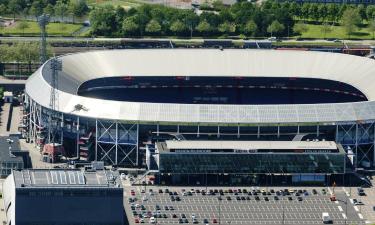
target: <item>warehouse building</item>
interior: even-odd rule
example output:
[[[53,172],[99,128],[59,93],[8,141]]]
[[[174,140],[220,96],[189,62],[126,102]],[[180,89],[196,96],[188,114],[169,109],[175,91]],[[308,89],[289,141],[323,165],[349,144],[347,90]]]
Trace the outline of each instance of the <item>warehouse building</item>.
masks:
[[[73,225],[124,225],[123,195],[123,189],[120,180],[115,172],[105,170],[95,171],[67,170],[57,169],[58,170],[36,169],[31,170],[13,171],[11,175],[7,177],[3,185],[3,196],[4,204],[7,220],[7,225]]]

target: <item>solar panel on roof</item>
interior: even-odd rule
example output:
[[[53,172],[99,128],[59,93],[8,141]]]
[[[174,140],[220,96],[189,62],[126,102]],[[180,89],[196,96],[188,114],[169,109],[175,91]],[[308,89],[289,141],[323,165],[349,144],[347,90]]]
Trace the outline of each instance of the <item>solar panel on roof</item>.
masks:
[[[76,184],[76,182],[74,172],[70,171],[68,171],[69,183],[72,184]]]
[[[78,182],[80,184],[85,184],[85,179],[82,173],[83,172],[77,171],[76,174],[77,172]]]
[[[52,184],[58,184],[58,180],[56,171],[50,171],[52,182]]]
[[[59,171],[60,178],[61,184],[67,184],[67,182],[66,175],[64,171]]]

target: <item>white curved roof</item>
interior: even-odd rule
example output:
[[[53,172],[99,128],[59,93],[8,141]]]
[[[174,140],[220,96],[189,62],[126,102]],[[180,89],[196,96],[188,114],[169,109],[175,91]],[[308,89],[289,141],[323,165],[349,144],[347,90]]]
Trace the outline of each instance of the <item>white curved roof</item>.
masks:
[[[140,49],[136,50],[112,50],[81,53],[62,56],[63,70],[59,75],[58,111],[88,117],[121,120],[163,122],[196,123],[281,123],[333,122],[365,120],[375,119],[375,61],[368,58],[342,54],[304,51],[256,50],[226,49],[222,51],[215,49]],[[97,78],[115,76],[234,76],[318,78],[344,82],[358,89],[366,96],[369,101],[363,102],[330,104],[274,105],[219,105],[123,102],[89,98],[76,95],[78,88],[83,82]],[[50,77],[48,62],[29,78],[26,84],[26,93],[35,101],[45,107],[49,107]],[[89,110],[73,111],[76,104],[81,104]]]

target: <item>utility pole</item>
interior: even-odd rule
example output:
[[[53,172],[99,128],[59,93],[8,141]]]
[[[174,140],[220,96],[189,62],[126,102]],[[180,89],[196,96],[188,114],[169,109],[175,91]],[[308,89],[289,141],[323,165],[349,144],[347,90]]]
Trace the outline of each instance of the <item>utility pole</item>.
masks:
[[[49,22],[49,16],[45,14],[44,14],[38,17],[38,23],[41,31],[40,38],[40,63],[43,64],[47,61],[48,57],[47,58],[46,41],[47,34],[46,31],[46,26]]]

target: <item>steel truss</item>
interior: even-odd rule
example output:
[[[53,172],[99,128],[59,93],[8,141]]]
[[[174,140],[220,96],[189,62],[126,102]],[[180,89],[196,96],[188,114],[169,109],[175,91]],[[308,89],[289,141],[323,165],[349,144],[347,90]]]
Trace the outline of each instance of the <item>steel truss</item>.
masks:
[[[129,124],[121,123],[117,121],[110,121],[96,120],[96,136],[95,155],[97,161],[104,161],[109,164],[115,165],[128,166],[138,166],[138,153],[139,131],[139,124]]]
[[[360,166],[363,161],[370,161],[374,166],[375,160],[374,146],[375,136],[375,125],[374,121],[369,121],[363,122],[359,121],[359,122],[348,124],[336,124],[336,142],[341,143],[346,150],[349,146],[352,149],[355,157],[354,166],[356,168]],[[371,152],[373,157],[371,160]]]

